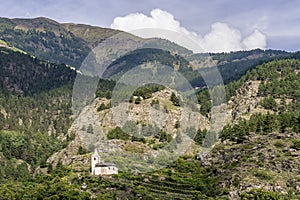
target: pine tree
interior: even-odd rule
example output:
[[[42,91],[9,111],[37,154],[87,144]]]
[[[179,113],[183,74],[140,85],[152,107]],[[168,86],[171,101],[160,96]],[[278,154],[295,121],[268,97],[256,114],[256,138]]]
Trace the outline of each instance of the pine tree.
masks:
[[[179,106],[180,106],[180,103],[178,98],[174,92],[172,92],[170,99],[170,101],[174,104],[172,105]]]

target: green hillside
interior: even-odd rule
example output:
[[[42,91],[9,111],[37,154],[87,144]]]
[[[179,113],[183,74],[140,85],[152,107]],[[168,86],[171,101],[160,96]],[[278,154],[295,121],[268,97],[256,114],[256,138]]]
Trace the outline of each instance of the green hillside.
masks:
[[[0,79],[0,152],[0,161],[1,163],[0,178],[1,183],[13,180],[32,177],[36,167],[46,165],[46,159],[55,152],[65,147],[72,138],[67,138],[64,142],[57,137],[66,137],[68,129],[72,121],[71,116],[71,98],[72,84],[76,75],[75,71],[68,68],[64,65],[58,65],[43,61],[8,47],[0,47],[0,66],[1,70]]]
[[[65,147],[70,141],[74,140],[74,135],[67,132],[73,121],[71,108],[72,104],[72,91],[74,82],[77,75],[76,71],[71,69],[62,63],[60,65],[41,60],[26,53],[6,45],[5,47],[0,47],[0,147],[0,161],[1,165],[0,174],[0,184],[21,179],[31,179],[37,168],[41,167],[47,169],[48,165],[46,161],[52,154]],[[106,92],[111,89],[111,81],[101,80],[99,84],[99,91]]]
[[[90,49],[86,43],[72,34],[72,33],[66,30],[58,23],[52,20],[46,18],[24,19],[12,19],[0,18],[0,38],[8,43],[12,46],[14,46],[35,56],[47,61],[58,63],[63,63],[78,67],[84,59],[88,53],[89,53]]]
[[[298,72],[300,69],[300,61],[296,60],[279,60],[264,64],[258,67],[250,73],[249,73],[239,82],[254,81],[261,81],[259,88],[257,97],[261,99],[259,103],[261,107],[269,111],[265,116],[259,113],[252,116],[249,121],[242,120],[240,123],[232,126],[226,127],[222,135],[222,139],[233,139],[242,142],[245,137],[251,132],[266,134],[273,132],[299,132],[300,129],[299,124],[300,116],[299,114],[300,98],[299,88],[300,84],[300,77]],[[232,82],[229,86],[234,85]]]
[[[195,61],[199,61],[209,57],[216,61],[216,65],[225,85],[234,80],[237,80],[248,71],[263,63],[276,59],[289,58],[294,56],[294,54],[282,51],[270,50],[262,50],[258,49],[256,50],[227,53],[209,54],[196,54],[183,57],[183,56],[159,49],[146,48],[144,49],[139,49],[131,52],[111,63],[107,68],[103,75],[106,78],[112,77],[116,78],[135,67],[146,63],[157,62],[163,65],[174,67],[178,67],[178,72],[182,74],[189,82],[194,87],[199,87],[201,88],[207,86],[200,74],[200,72],[210,74],[213,70],[209,67],[213,66],[204,66],[200,69],[194,69],[194,65],[189,64]]]
[[[65,23],[67,24],[62,24],[62,25],[66,30],[71,32],[72,33],[77,37],[83,39],[88,44],[90,48],[94,48],[95,47],[101,42],[107,38],[108,38],[115,35],[116,34],[120,33],[120,31],[112,29],[107,28],[103,28],[87,25],[83,24],[79,24]]]
[[[8,48],[0,47],[0,68],[1,72],[0,77],[0,90],[4,93],[9,93],[23,95],[30,95],[44,91],[47,91],[59,87],[63,85],[70,84],[74,81],[76,75],[75,71],[70,69],[63,64],[59,65],[40,60],[31,56],[30,55],[14,51]]]

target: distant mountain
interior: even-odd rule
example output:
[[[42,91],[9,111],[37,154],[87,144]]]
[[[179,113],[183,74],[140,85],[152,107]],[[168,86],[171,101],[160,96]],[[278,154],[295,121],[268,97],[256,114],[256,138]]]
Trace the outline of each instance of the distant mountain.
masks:
[[[60,24],[52,20],[46,18],[24,19],[12,19],[0,18],[0,38],[5,41],[11,45],[30,53],[31,54],[45,60],[56,63],[63,63],[68,64],[74,66],[79,66],[81,62],[86,56],[90,50],[89,46],[81,39],[76,37],[75,35],[68,31]]]
[[[94,48],[95,47],[101,42],[107,38],[108,38],[116,34],[120,33],[120,31],[108,28],[101,28],[99,27],[82,24],[66,23],[61,25],[68,31],[72,33],[77,37],[82,39],[87,43],[90,48]]]
[[[113,62],[109,65],[104,73],[104,78],[115,77],[120,77],[121,75],[137,66],[150,62],[155,62],[175,68],[188,80],[193,87],[198,87],[202,88],[206,86],[206,84],[199,73],[212,73],[211,67],[217,67],[225,85],[234,80],[237,80],[248,71],[254,68],[258,65],[268,61],[285,58],[292,58],[296,56],[296,53],[289,53],[284,51],[272,50],[262,50],[258,49],[247,51],[243,51],[227,53],[209,54],[179,54],[159,49],[146,48],[144,49],[139,49],[131,52]],[[209,63],[204,61],[209,60]]]
[[[0,39],[3,40],[9,44],[40,58],[54,63],[63,63],[79,68],[83,61],[93,48],[106,39],[115,35],[121,33],[121,37],[129,40],[133,38],[139,43],[150,40],[148,39],[143,39],[132,35],[128,33],[108,28],[104,28],[81,24],[74,24],[70,23],[62,24],[50,19],[42,17],[31,19],[16,19],[0,18]],[[163,45],[175,50],[176,49],[181,52],[191,52],[182,47],[166,40],[158,39],[150,39],[159,45]]]
[[[0,18],[0,39],[6,42],[10,45],[29,53],[41,59],[56,63],[62,63],[73,66],[78,69],[84,60],[92,50],[94,48],[106,39],[111,37],[117,39],[123,39],[118,44],[123,53],[118,52],[114,52],[114,47],[109,54],[101,56],[108,56],[113,63],[110,63],[105,77],[123,73],[143,62],[139,58],[152,57],[162,64],[166,64],[163,57],[158,55],[162,50],[167,52],[162,54],[173,56],[173,60],[179,59],[188,61],[193,64],[201,62],[206,58],[210,56],[212,65],[216,64],[222,76],[225,83],[229,83],[232,80],[237,80],[248,70],[253,68],[257,65],[270,60],[275,59],[291,57],[293,54],[284,51],[266,50],[257,50],[233,52],[229,53],[205,54],[192,54],[192,52],[178,45],[167,40],[155,38],[149,39],[143,39],[132,35],[128,33],[112,29],[80,24],[74,24],[70,23],[62,24],[50,19],[41,17],[32,19],[14,19]],[[206,85],[196,72],[196,68],[206,68],[211,66],[203,64],[192,66],[180,63],[179,69],[194,87],[202,87]],[[90,74],[97,73],[91,67]],[[126,67],[124,67],[124,62],[120,64],[126,58]],[[148,48],[157,49],[149,52]],[[171,67],[174,63],[168,63]],[[135,49],[141,47],[141,49]]]

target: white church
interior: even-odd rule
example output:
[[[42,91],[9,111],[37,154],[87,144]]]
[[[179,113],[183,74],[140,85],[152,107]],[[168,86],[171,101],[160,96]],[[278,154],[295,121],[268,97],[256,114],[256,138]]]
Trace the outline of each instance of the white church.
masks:
[[[91,174],[94,175],[107,175],[118,174],[118,169],[116,165],[111,163],[107,163],[101,162],[100,161],[99,155],[96,149],[95,150],[91,157]]]

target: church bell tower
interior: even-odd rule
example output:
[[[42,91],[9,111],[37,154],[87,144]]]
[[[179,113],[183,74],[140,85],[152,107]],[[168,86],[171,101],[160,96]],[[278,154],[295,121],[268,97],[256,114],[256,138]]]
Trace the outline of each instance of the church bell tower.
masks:
[[[95,174],[95,166],[98,162],[99,164],[99,155],[97,149],[95,149],[93,154],[91,156],[91,174]]]

